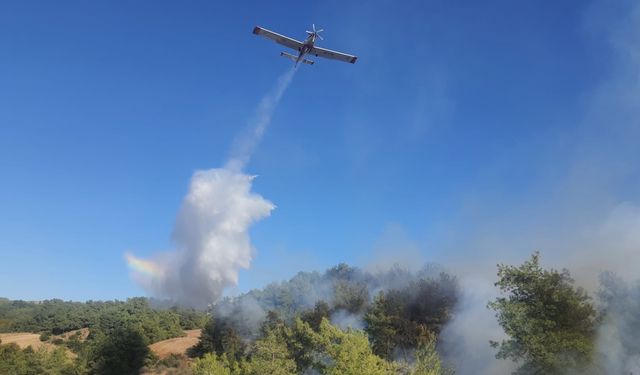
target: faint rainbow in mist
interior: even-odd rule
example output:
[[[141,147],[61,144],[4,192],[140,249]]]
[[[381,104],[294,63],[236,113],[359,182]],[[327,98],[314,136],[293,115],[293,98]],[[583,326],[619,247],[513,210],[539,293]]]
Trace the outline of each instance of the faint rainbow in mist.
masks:
[[[126,261],[130,269],[142,274],[153,277],[160,277],[163,273],[163,269],[159,265],[152,261],[138,258],[133,255],[129,253],[126,253],[125,256]]]

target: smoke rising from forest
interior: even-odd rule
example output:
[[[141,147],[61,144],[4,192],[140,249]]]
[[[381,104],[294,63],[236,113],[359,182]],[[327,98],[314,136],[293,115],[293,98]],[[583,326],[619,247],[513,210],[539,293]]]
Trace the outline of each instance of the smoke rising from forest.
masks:
[[[391,302],[388,306],[406,319],[410,316],[420,319],[428,320],[434,329],[439,329],[448,318],[450,309],[454,306],[458,297],[458,288],[457,279],[445,273],[441,267],[431,264],[425,264],[414,272],[397,264],[371,271],[341,264],[323,272],[300,272],[287,281],[274,282],[261,289],[257,289],[233,298],[229,297],[221,299],[214,307],[215,329],[222,330],[231,326],[239,336],[248,341],[255,339],[260,333],[260,327],[269,312],[277,312],[279,318],[291,322],[297,317],[313,321],[308,314],[323,312],[323,316],[330,320],[332,324],[344,329],[350,328],[361,329],[366,327],[365,316],[368,310],[382,294]],[[407,335],[416,334],[407,327]]]
[[[183,201],[174,226],[173,239],[176,247],[174,251],[158,255],[151,261],[142,260],[128,254],[126,259],[135,271],[133,278],[150,293],[196,307],[205,307],[218,299],[226,287],[237,285],[239,271],[250,267],[254,252],[248,231],[252,224],[268,216],[276,206],[251,190],[254,177],[242,172],[271,121],[272,116],[283,95],[292,81],[296,68],[292,68],[280,76],[271,91],[263,97],[254,116],[249,121],[244,133],[236,139],[225,167],[195,172],[191,180],[189,190]]]
[[[625,1],[625,11],[613,14],[607,2],[595,2],[586,17],[587,31],[602,36],[615,58],[611,60],[611,70],[606,79],[588,94],[580,124],[562,139],[562,151],[553,150],[553,161],[536,167],[553,172],[558,178],[531,196],[500,211],[480,200],[470,211],[475,211],[467,226],[471,234],[453,246],[467,249],[482,256],[471,264],[459,259],[447,263],[461,278],[463,297],[453,320],[443,333],[448,358],[460,374],[507,372],[513,364],[493,358],[496,350],[488,346],[488,340],[501,340],[502,330],[486,303],[498,293],[493,286],[497,263],[519,264],[535,250],[540,250],[545,268],[569,269],[576,285],[587,289],[605,320],[599,328],[593,373],[640,373],[640,324],[629,317],[637,315],[637,289],[623,284],[637,285],[640,275],[640,199],[637,189],[640,173],[637,144],[640,134],[640,5]],[[608,292],[609,299],[603,300],[599,291],[605,287],[599,277],[608,270],[619,277],[617,292]]]
[[[616,22],[593,21],[603,3],[596,3],[587,19],[588,26],[607,36],[616,57],[609,78],[589,93],[580,123],[567,134],[559,134],[561,149],[551,150],[553,162],[530,167],[549,170],[558,178],[500,212],[492,204],[496,202],[481,196],[471,204],[469,222],[454,224],[461,238],[449,245],[452,254],[461,248],[480,255],[471,262],[454,258],[442,260],[455,275],[460,275],[462,292],[452,320],[442,331],[440,349],[459,374],[486,373],[507,373],[515,368],[514,363],[495,359],[496,350],[489,346],[489,340],[501,340],[503,333],[487,303],[496,296],[495,275],[497,263],[519,264],[533,251],[540,250],[545,268],[568,268],[579,286],[587,287],[604,318],[598,332],[594,370],[606,373],[640,372],[640,325],[630,312],[637,311],[637,305],[630,302],[639,298],[635,282],[640,278],[640,197],[633,188],[640,179],[638,164],[637,141],[640,137],[640,21],[640,7],[636,5]],[[251,192],[252,178],[241,173],[269,123],[273,111],[294,76],[292,70],[281,77],[274,91],[263,99],[245,135],[235,142],[231,157],[224,168],[196,173],[177,222],[174,237],[179,250],[159,259],[166,271],[162,278],[148,278],[142,282],[150,291],[196,305],[206,304],[219,297],[224,287],[237,283],[238,269],[249,267],[253,254],[247,231],[251,224],[269,215],[274,205]],[[267,310],[258,304],[254,296],[250,295],[241,300],[239,311],[221,304],[222,316],[247,315],[254,329],[258,327]],[[311,295],[301,294],[300,307],[311,308],[316,300],[333,298],[334,290],[318,284]],[[336,310],[332,317],[336,323],[360,327],[362,322],[344,310]],[[604,271],[610,271],[621,277],[603,285],[600,278]],[[605,299],[597,290],[609,286]],[[207,215],[211,210],[223,212],[220,216]],[[328,294],[322,296],[313,294],[326,289]],[[236,188],[243,193],[235,197]]]

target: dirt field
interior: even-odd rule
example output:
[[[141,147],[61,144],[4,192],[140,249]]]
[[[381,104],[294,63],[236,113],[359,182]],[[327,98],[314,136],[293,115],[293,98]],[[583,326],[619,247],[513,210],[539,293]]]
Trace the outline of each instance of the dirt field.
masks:
[[[185,354],[187,349],[197,344],[200,336],[201,330],[197,329],[198,330],[189,330],[185,331],[186,335],[187,336],[165,340],[150,345],[150,350],[162,360],[171,354]]]
[[[187,349],[198,343],[201,331],[199,329],[195,330],[185,330],[186,336],[162,341],[150,345],[150,349],[161,359],[165,358],[171,354],[185,354]],[[14,343],[23,348],[30,346],[37,349],[43,346],[49,349],[57,347],[50,343],[44,343],[39,340],[40,335],[32,333],[2,333],[0,336],[3,344]],[[86,328],[81,331],[81,340],[85,340],[89,332]],[[54,337],[62,337],[67,338],[71,336],[75,331]]]
[[[4,333],[0,334],[0,340],[2,340],[2,344],[14,343],[23,349],[31,345],[35,351],[43,347],[49,350],[56,348],[56,345],[52,344],[51,341],[58,338],[60,339],[67,340],[77,332],[81,333],[79,337],[80,341],[85,341],[89,334],[89,329],[85,328],[68,332],[61,335],[51,336],[48,342],[40,342],[40,334],[28,333]],[[76,359],[77,355],[67,348],[63,346],[68,357]]]
[[[44,343],[39,340],[40,335],[32,333],[2,333],[0,336],[0,340],[2,340],[2,344],[6,344],[13,343],[17,344],[21,348],[25,348],[31,345],[34,349],[38,349],[42,346],[49,348],[54,348],[55,346],[49,343]]]

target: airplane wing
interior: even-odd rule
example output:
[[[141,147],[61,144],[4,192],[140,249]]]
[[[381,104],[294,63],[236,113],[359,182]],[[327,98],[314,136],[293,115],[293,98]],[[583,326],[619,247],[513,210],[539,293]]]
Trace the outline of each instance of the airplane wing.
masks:
[[[355,63],[358,57],[351,55],[318,47],[313,47],[309,53],[310,54],[320,57],[342,61],[351,63]]]
[[[298,51],[303,47],[303,43],[299,41],[294,39],[271,31],[260,27],[255,26],[253,30],[253,34],[260,35],[267,38],[272,40],[279,44]]]

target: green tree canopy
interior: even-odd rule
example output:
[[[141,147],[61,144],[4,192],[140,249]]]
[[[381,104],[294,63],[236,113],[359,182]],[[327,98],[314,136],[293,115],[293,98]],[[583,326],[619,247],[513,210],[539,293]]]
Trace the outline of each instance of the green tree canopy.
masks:
[[[249,361],[247,364],[248,374],[253,375],[269,374],[274,375],[291,375],[296,374],[296,363],[292,358],[287,346],[286,339],[278,330],[268,330],[264,337],[256,341]]]
[[[191,365],[191,370],[193,375],[240,375],[242,372],[238,364],[231,364],[225,355],[219,357],[214,353],[207,353],[201,358],[196,358]]]
[[[573,281],[568,271],[544,270],[539,263],[539,255],[536,251],[530,259],[519,266],[498,265],[498,280],[495,284],[504,295],[490,302],[487,306],[496,311],[496,317],[509,338],[499,343],[490,343],[498,349],[496,357],[502,359],[511,359],[521,364],[516,374],[557,374],[564,373],[569,369],[579,370],[590,362],[593,350],[596,312],[586,292],[573,286]]]
[[[43,347],[35,351],[31,346],[21,350],[16,344],[0,345],[0,374],[15,375],[38,375],[42,374],[49,375],[76,375],[76,368],[71,360],[67,356],[63,348],[57,348],[50,350]]]
[[[320,326],[320,332],[316,334],[317,349],[328,359],[328,363],[319,363],[323,374],[334,375],[359,375],[363,374],[376,375],[396,374],[395,367],[383,359],[373,354],[367,336],[364,332],[350,329],[346,331],[332,325],[324,318]]]
[[[90,366],[96,374],[117,375],[137,374],[144,364],[145,360],[150,354],[148,343],[145,339],[142,333],[133,327],[118,327],[108,335],[97,337],[93,343],[91,350]]]
[[[445,273],[441,273],[438,278],[423,278],[411,282],[404,288],[381,292],[377,295],[364,317],[366,325],[365,330],[369,335],[373,347],[374,353],[387,359],[391,359],[398,353],[404,354],[405,359],[409,357],[414,349],[427,343],[433,336],[438,334],[442,328],[449,320],[458,297],[458,286],[456,278],[452,277]]]
[[[415,362],[410,372],[411,375],[447,375],[455,373],[452,370],[444,366],[436,349],[436,340],[433,338],[419,347],[415,352]]]

